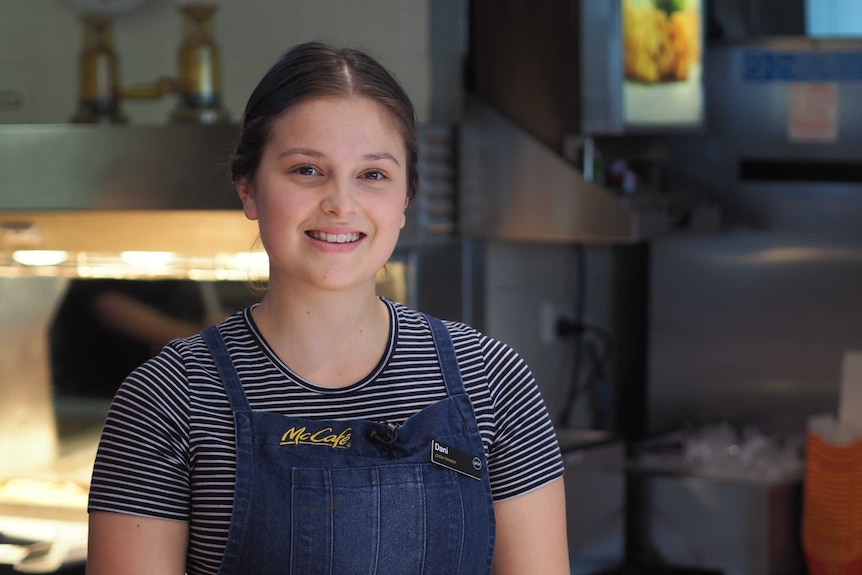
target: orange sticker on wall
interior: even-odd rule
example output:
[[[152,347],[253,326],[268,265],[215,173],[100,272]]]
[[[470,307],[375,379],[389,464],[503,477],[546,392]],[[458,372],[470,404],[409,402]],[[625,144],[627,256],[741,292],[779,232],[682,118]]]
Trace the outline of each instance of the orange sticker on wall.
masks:
[[[838,139],[837,121],[838,109],[838,86],[834,84],[817,84],[799,83],[790,85],[790,99],[788,125],[788,136],[791,141],[834,142]]]

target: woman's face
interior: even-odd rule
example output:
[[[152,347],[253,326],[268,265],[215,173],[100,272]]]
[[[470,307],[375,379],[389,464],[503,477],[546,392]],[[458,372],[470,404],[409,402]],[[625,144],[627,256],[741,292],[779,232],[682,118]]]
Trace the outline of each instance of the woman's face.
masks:
[[[370,99],[333,97],[308,100],[295,106],[274,122],[272,132],[254,179],[236,182],[248,218],[258,220],[262,242],[270,258],[270,284],[285,278],[324,290],[340,290],[373,285],[376,272],[390,259],[404,224],[407,199],[406,150],[401,136],[382,108]]]

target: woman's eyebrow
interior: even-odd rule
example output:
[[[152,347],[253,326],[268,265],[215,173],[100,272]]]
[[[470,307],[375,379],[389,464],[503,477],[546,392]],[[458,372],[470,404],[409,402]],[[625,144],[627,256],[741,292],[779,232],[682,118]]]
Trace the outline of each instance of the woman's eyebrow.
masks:
[[[377,153],[370,153],[363,156],[364,159],[371,161],[384,159],[389,160],[399,166],[401,165],[396,158],[390,154],[385,152],[381,152]]]
[[[325,156],[322,152],[308,148],[297,147],[293,148],[289,148],[283,151],[278,154],[278,158],[286,157],[292,155],[303,155],[317,158]]]
[[[317,158],[323,157],[326,155],[319,151],[308,148],[296,147],[287,149],[279,153],[278,158],[287,157],[293,155],[302,155]],[[363,159],[367,161],[384,160],[389,160],[399,166],[401,165],[394,156],[386,152],[378,152],[374,153],[364,154]]]

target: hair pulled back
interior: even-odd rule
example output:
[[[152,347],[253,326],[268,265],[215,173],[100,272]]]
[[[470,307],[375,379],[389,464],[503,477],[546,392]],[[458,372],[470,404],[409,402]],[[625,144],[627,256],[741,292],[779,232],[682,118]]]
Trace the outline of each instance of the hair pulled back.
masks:
[[[375,59],[361,50],[335,47],[319,42],[307,42],[293,47],[278,60],[262,78],[250,96],[243,115],[239,140],[230,165],[232,180],[255,177],[275,120],[299,103],[316,97],[363,97],[374,101],[385,110],[401,134],[406,150],[407,164],[408,198],[414,198],[418,185],[418,145],[415,127],[416,123],[415,110],[408,96],[393,75]]]

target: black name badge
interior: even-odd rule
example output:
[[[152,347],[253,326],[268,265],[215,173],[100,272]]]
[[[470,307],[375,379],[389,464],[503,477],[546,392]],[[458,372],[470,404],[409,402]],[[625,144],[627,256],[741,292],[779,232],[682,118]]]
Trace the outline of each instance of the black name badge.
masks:
[[[481,479],[484,472],[484,462],[480,457],[469,454],[451,446],[432,440],[431,445],[431,461],[434,463],[476,479]]]

